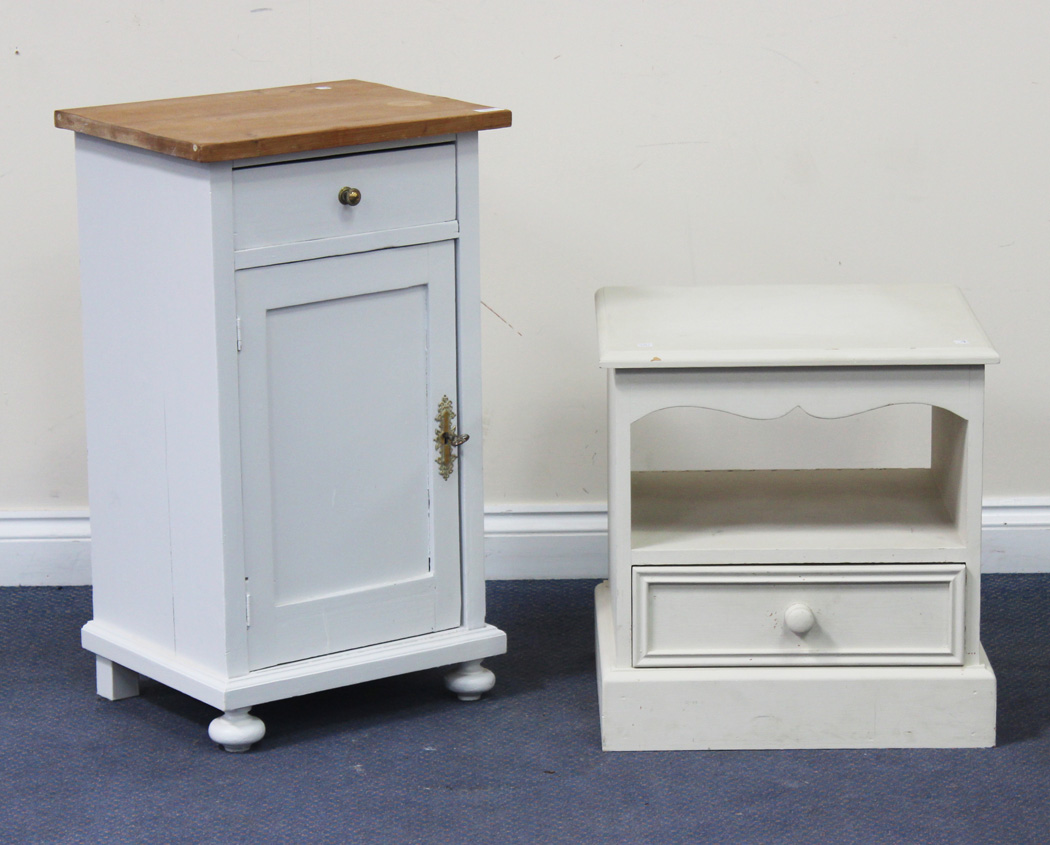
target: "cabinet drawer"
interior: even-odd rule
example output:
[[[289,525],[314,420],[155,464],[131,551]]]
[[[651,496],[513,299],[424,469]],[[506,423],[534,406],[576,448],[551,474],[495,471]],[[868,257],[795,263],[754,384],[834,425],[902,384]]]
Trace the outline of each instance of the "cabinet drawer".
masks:
[[[635,667],[785,665],[899,665],[962,664],[965,565],[949,564],[803,566],[642,566],[633,568],[633,631]]]
[[[438,144],[238,168],[233,175],[235,246],[237,250],[361,234],[456,220],[456,164],[454,143]],[[356,188],[361,194],[357,205],[341,204],[339,196],[342,187]]]

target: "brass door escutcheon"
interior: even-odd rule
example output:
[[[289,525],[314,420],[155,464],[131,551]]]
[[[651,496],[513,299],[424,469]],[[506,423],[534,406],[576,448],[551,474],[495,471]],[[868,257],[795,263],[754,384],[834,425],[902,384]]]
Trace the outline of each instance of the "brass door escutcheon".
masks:
[[[454,469],[454,463],[458,456],[453,450],[469,440],[469,435],[459,435],[453,422],[456,416],[451,401],[446,394],[438,405],[438,414],[435,420],[438,424],[434,440],[438,455],[436,459],[442,479],[448,480]]]

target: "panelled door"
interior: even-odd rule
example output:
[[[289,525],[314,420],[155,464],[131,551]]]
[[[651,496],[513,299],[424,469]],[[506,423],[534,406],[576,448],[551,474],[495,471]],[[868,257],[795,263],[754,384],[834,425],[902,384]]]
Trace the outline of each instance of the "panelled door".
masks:
[[[443,478],[436,460],[435,431],[438,406],[444,396],[456,402],[455,246],[447,241],[237,271],[236,279],[241,345],[239,364],[249,663],[255,669],[454,627],[460,623],[459,506],[458,477]]]

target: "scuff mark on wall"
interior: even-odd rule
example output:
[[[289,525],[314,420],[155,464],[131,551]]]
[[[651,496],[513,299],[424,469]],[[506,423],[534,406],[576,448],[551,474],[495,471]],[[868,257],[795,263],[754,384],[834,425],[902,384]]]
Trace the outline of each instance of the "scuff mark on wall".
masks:
[[[481,304],[520,336],[524,336],[522,332],[518,330],[508,321],[500,315],[483,301]]]

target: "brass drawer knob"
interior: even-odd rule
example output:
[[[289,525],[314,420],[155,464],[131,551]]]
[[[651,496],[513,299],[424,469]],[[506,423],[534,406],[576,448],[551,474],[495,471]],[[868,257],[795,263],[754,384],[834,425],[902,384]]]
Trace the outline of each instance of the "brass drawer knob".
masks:
[[[348,187],[344,187],[339,190],[338,198],[340,203],[347,206],[356,206],[361,202],[362,196],[361,192],[356,188]]]

